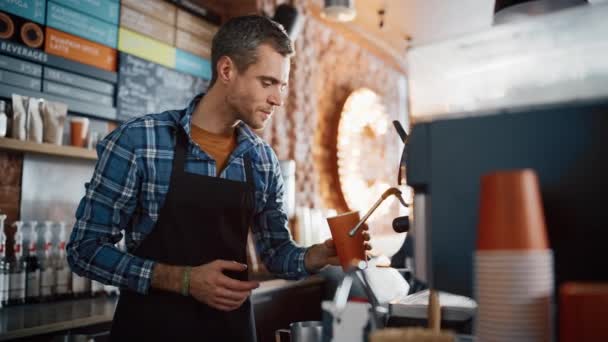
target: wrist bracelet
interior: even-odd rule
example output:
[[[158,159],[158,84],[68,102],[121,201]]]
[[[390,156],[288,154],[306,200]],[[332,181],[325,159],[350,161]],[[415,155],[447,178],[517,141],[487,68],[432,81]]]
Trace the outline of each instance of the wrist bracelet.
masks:
[[[191,268],[190,266],[186,266],[184,270],[182,281],[181,295],[185,296],[189,296],[189,292],[190,278]]]

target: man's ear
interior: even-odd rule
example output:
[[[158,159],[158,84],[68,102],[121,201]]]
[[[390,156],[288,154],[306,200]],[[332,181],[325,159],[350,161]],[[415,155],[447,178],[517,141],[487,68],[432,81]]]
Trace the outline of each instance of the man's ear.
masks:
[[[218,80],[223,83],[229,83],[234,77],[236,73],[236,66],[231,58],[227,56],[221,56],[217,62]]]

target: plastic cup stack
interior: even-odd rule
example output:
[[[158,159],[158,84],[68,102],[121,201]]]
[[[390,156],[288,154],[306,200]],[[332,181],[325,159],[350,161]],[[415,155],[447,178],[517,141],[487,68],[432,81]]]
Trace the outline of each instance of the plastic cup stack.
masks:
[[[482,176],[477,247],[474,264],[475,270],[475,295],[478,305],[475,334],[479,341],[552,341],[552,301],[554,289],[553,264],[553,254],[549,248],[537,175],[533,171],[528,169],[493,173]]]

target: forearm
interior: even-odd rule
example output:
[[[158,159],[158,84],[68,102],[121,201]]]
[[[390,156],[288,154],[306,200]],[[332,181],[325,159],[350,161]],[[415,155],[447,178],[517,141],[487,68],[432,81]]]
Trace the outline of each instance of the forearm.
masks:
[[[156,263],[154,267],[153,266],[151,285],[152,288],[163,290],[175,293],[182,293],[183,280],[185,268],[184,266],[177,266],[164,264],[160,263]]]
[[[269,248],[262,244],[258,244],[258,250],[262,259],[268,270],[280,278],[289,279],[300,279],[309,275],[305,267],[305,258],[306,248],[296,246],[293,242],[288,241],[275,249]],[[269,251],[273,251],[273,253],[269,253]]]
[[[319,245],[314,245],[307,248],[304,259],[304,267],[308,273],[316,273],[327,264],[327,260],[318,252]]]

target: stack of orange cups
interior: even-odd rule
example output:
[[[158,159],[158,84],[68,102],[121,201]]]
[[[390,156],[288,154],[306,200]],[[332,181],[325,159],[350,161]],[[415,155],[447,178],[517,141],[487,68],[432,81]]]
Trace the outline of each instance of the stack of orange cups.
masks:
[[[537,175],[530,169],[512,171],[496,172],[482,176],[477,247],[475,258],[475,294],[478,304],[478,311],[475,328],[475,334],[480,341],[550,341],[552,337],[552,323],[551,304],[554,290],[553,271],[553,254],[549,248]]]

